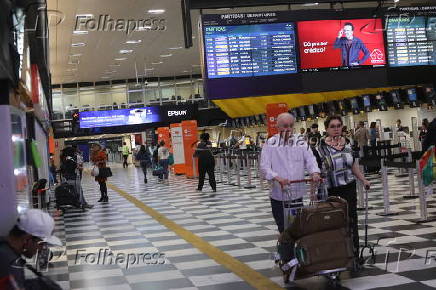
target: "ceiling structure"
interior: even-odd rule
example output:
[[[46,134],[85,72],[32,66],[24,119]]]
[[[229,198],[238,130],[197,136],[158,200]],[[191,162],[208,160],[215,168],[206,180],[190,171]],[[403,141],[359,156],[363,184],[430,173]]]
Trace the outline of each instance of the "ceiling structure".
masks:
[[[181,5],[180,0],[149,0],[145,1],[129,0],[120,1],[116,0],[48,0],[50,57],[50,68],[53,84],[83,82],[93,82],[134,78],[138,76],[143,77],[168,77],[201,73],[200,62],[200,54],[198,42],[198,22],[200,15],[200,11],[196,10],[191,11],[194,40],[194,46],[186,50],[184,46]],[[138,22],[138,26],[145,26],[145,30],[134,31],[129,33],[125,31],[111,31],[109,25],[101,31],[92,31],[92,22],[83,23],[92,18],[98,22],[99,16],[109,18],[123,22],[126,27],[129,20],[137,20],[158,19],[160,24],[165,26],[165,30],[150,30],[148,22]],[[285,5],[281,6],[232,9],[202,10],[202,13],[233,13],[243,11],[272,11],[292,9],[330,9],[330,4],[320,4],[318,5]],[[371,2],[365,3],[345,3],[344,8],[374,7],[377,3]],[[427,1],[400,0],[402,4],[425,2]],[[165,10],[160,14],[151,14],[149,10]],[[72,45],[81,43],[85,46],[73,47]],[[72,33],[77,28],[81,34]],[[126,43],[130,41],[141,43]],[[126,28],[121,25],[118,29]],[[80,22],[76,21],[79,15]]]

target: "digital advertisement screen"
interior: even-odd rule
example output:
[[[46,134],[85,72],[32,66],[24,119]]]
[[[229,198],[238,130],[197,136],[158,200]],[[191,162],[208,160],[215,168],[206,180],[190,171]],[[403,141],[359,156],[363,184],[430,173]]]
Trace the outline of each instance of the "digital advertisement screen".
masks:
[[[417,101],[417,96],[416,89],[414,88],[412,88],[407,90],[408,99],[410,102],[414,102]]]
[[[412,17],[387,17],[387,42],[389,62],[390,66],[407,66],[430,65],[436,64],[436,17],[414,16]]]
[[[116,110],[106,111],[93,111],[81,112],[79,116],[80,128],[110,127],[117,126],[134,125],[158,122],[162,121],[161,120],[159,112],[159,107],[143,107],[145,108],[127,109]]]
[[[303,71],[316,71],[324,69],[344,69],[364,67],[376,67],[386,65],[382,19],[375,19],[334,20],[307,21],[297,22],[297,26],[300,56],[300,66]]]
[[[363,98],[364,107],[370,107],[371,105],[370,96],[368,95],[364,95]]]
[[[225,26],[206,26],[204,29],[204,46],[208,78],[240,77],[246,77],[296,73],[297,67],[295,41],[295,31],[294,24],[290,22],[288,23],[279,23]]]

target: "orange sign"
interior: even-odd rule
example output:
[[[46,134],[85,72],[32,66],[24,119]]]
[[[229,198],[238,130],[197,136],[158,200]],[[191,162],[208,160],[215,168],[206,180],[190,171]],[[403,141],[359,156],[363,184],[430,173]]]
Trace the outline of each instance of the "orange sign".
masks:
[[[193,120],[186,121],[182,121],[181,125],[182,127],[183,139],[185,159],[185,173],[188,178],[194,178],[198,171],[198,164],[193,164],[193,155],[195,151],[197,142],[198,142],[198,138],[197,121]],[[195,166],[196,170],[194,172],[194,167]]]
[[[285,103],[274,103],[272,104],[267,104],[266,108],[267,126],[268,133],[268,137],[270,137],[278,133],[277,124],[277,118],[279,114],[286,112],[288,112],[288,105]]]

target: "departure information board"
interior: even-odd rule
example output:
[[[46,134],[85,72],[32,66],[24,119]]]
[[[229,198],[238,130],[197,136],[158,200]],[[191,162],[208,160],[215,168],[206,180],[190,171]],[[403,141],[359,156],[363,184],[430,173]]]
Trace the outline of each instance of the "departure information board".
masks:
[[[206,26],[204,30],[204,47],[206,56],[207,72],[208,78],[241,77],[245,77],[260,76],[282,74],[297,73],[297,67],[295,41],[295,28],[294,23],[280,23],[226,26]]]
[[[391,17],[387,18],[387,35],[388,57],[390,66],[407,66],[430,65],[436,64],[436,24],[436,17],[431,17],[418,16],[414,17]]]

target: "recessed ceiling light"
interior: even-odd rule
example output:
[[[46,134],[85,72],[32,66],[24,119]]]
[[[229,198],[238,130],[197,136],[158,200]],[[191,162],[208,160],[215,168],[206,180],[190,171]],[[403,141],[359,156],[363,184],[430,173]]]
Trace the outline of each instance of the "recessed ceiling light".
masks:
[[[133,50],[120,50],[119,53],[122,54],[129,54],[133,52]]]
[[[184,48],[182,47],[172,47],[167,49],[171,50],[176,50]]]
[[[80,53],[78,54],[70,54],[70,57],[79,57],[83,55]]]
[[[113,67],[118,67],[122,65],[118,64],[111,64],[108,66]]]
[[[149,68],[145,69],[147,71],[151,71],[155,69],[153,68]]]
[[[76,14],[76,18],[92,18],[95,16],[92,14]]]
[[[78,35],[85,35],[89,33],[88,31],[84,30],[75,30],[74,29],[73,34]]]
[[[161,61],[159,62],[152,63],[154,62],[150,63],[153,65],[163,64],[162,63],[164,62]]]
[[[185,73],[189,73],[191,71],[185,70],[181,72]]]
[[[163,54],[165,55],[160,55],[160,57],[164,58],[169,57],[173,56],[171,55],[173,54]]]
[[[200,65],[198,64],[193,64],[192,67],[200,67]]]
[[[108,76],[103,76],[100,78],[105,79],[110,79],[110,77]]]
[[[301,5],[305,7],[316,6],[320,4],[317,2],[313,2],[315,3],[306,3]]]
[[[149,12],[147,13],[152,14],[161,14],[165,12],[165,10],[163,9],[152,9],[147,11]]]
[[[137,31],[144,31],[148,30],[152,28],[152,26],[139,26],[141,27],[137,27],[136,30]]]
[[[135,44],[142,43],[142,40],[130,40],[126,41],[126,44]]]
[[[86,45],[86,44],[82,42],[80,43],[72,43],[72,47],[82,47]]]
[[[122,61],[128,59],[124,57],[125,58],[115,58],[114,60],[118,61]]]

